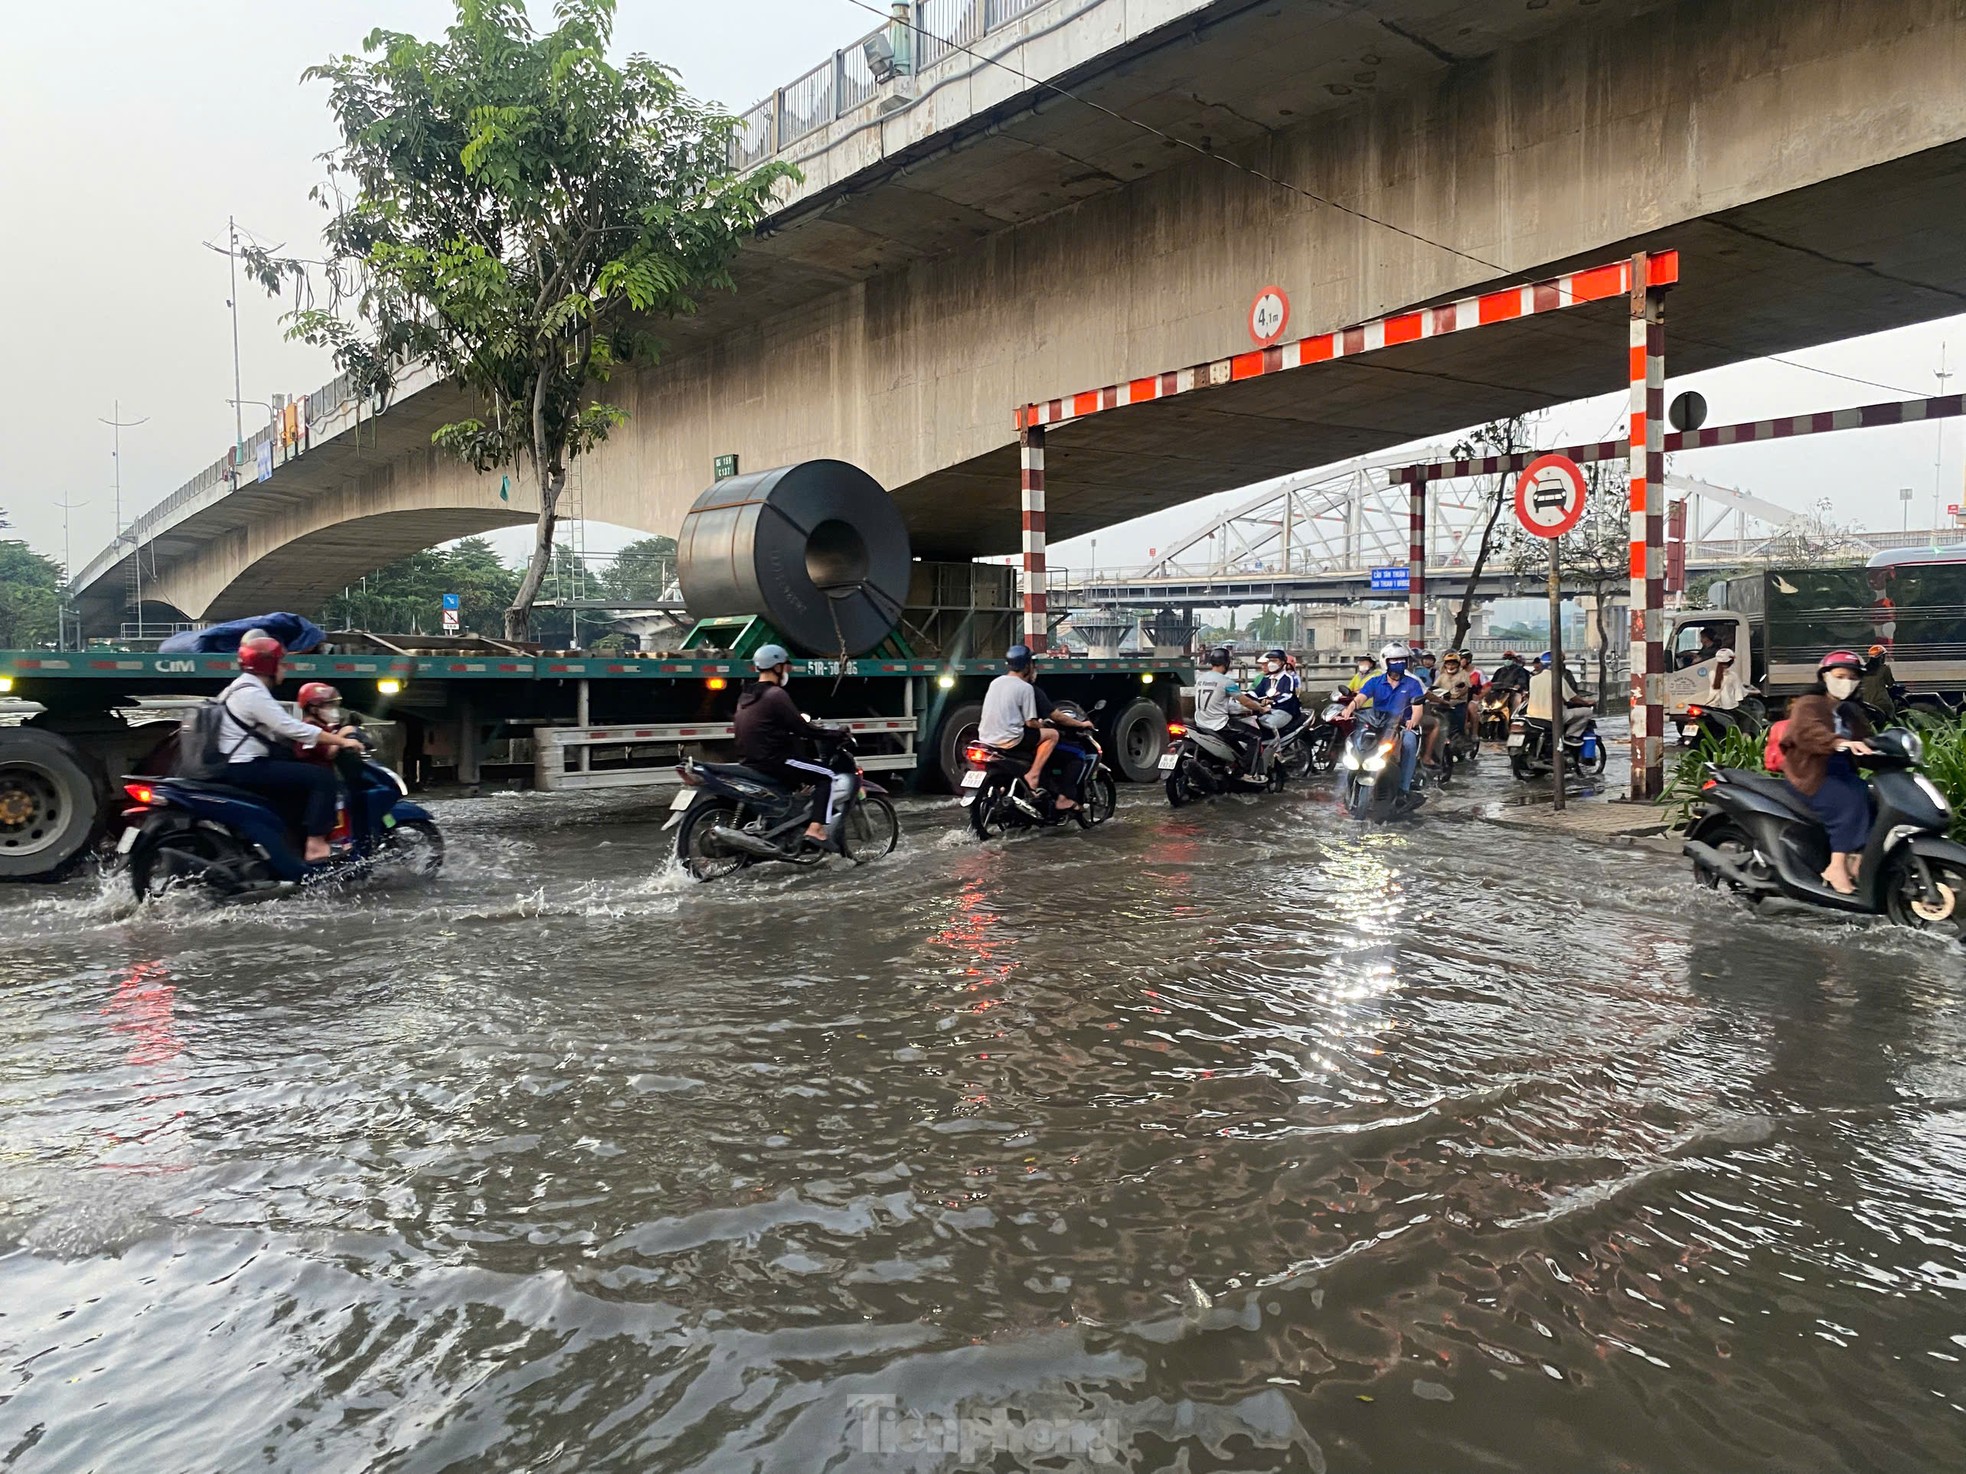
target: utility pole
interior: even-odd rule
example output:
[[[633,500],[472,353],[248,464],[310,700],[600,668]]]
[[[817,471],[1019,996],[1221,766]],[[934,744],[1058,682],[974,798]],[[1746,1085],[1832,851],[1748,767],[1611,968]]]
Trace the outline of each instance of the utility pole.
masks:
[[[227,305],[231,312],[235,386],[235,393],[232,400],[235,410],[235,447],[243,447],[243,431],[239,317],[237,286],[238,234],[235,217],[228,215],[228,245],[224,249],[209,242],[203,242],[206,248],[228,257],[230,274],[230,294]]]
[[[121,428],[132,428],[148,422],[148,416],[124,423],[120,418],[120,400],[114,400],[111,418],[98,420],[112,427],[112,455],[114,471],[115,542],[119,547],[125,537],[122,512],[121,485],[120,434]],[[135,599],[135,609],[140,638],[142,619],[142,580],[140,540],[132,538],[136,543],[136,550],[133,558]]]
[[[58,647],[64,651],[69,648],[67,631],[72,604],[71,592],[73,576],[71,554],[70,511],[88,506],[88,502],[65,498],[55,504],[63,510],[63,575],[58,612]],[[76,620],[76,649],[81,647],[79,620]]]
[[[1939,420],[1934,423],[1936,432],[1933,530],[1933,546],[1935,551],[1939,546],[1939,533],[1943,504],[1943,458],[1945,421]],[[1941,397],[1945,396],[1947,382],[1955,375],[1947,370],[1947,345],[1942,341],[1940,366],[1935,375],[1938,384],[1937,393]]]

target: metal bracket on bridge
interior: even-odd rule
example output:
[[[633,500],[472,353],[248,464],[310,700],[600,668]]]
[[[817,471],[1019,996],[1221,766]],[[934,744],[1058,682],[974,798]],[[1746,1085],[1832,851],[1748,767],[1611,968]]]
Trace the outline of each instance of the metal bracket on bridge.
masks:
[[[680,782],[674,769],[684,756],[700,756],[704,745],[733,741],[735,730],[731,723],[702,722],[605,727],[533,727],[535,787],[543,792],[675,786]],[[916,765],[917,718],[909,717],[846,719],[829,725],[844,726],[856,734],[893,739],[899,750],[863,754],[859,766],[870,771],[911,771]],[[590,765],[604,748],[622,761],[603,768]],[[587,753],[590,767],[568,763],[569,755],[577,757]]]

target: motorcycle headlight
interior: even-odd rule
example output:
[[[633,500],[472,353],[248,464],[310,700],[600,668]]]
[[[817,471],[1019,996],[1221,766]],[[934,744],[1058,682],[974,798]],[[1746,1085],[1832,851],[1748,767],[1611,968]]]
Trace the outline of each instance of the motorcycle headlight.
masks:
[[[1360,768],[1361,764],[1360,758],[1355,750],[1347,748],[1341,759],[1343,766],[1350,770],[1356,770]]]
[[[1375,773],[1383,771],[1387,765],[1387,757],[1383,749],[1365,761],[1364,766],[1366,771]]]

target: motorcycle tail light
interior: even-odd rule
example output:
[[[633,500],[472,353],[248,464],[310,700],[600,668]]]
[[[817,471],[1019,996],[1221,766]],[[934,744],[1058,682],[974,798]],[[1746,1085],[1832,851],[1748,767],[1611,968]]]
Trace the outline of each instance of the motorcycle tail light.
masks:
[[[1166,730],[1169,737],[1177,738],[1185,737],[1189,728],[1184,724],[1179,722],[1169,722],[1166,726]]]
[[[1698,718],[1703,715],[1705,709],[1701,706],[1696,704],[1689,704],[1687,710],[1689,717]]]
[[[967,762],[980,766],[987,764],[993,755],[990,749],[979,744],[971,744],[964,749],[964,757]]]
[[[147,807],[154,806],[158,803],[156,792],[152,786],[142,783],[124,783],[124,792],[136,804]]]

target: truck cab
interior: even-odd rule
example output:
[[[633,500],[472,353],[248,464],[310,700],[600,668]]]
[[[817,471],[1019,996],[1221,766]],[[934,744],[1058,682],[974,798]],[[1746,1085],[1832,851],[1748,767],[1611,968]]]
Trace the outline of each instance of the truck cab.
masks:
[[[1690,721],[1689,706],[1701,703],[1710,689],[1714,666],[1710,654],[1722,648],[1735,650],[1742,680],[1753,685],[1758,672],[1753,648],[1752,627],[1745,614],[1725,608],[1668,612],[1665,702],[1668,718],[1683,725]],[[1701,637],[1710,630],[1714,638],[1710,646]]]

